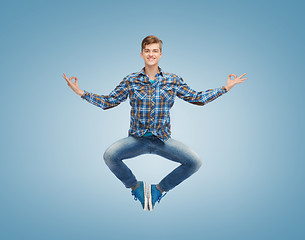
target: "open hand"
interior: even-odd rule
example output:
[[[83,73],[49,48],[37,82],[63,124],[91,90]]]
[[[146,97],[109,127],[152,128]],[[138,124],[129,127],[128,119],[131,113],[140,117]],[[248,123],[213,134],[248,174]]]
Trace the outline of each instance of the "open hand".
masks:
[[[225,86],[228,92],[233,86],[234,86],[239,83],[243,83],[247,78],[244,78],[242,79],[243,76],[247,74],[246,73],[242,74],[242,75],[238,77],[234,74],[231,74],[228,76],[227,85]],[[231,76],[235,77],[234,78],[232,81]]]
[[[72,77],[68,79],[66,75],[65,74],[64,72],[63,76],[65,80],[66,80],[69,87],[77,94],[81,96],[82,94],[83,96],[84,91],[80,90],[78,83],[78,81],[77,77]],[[74,79],[75,79],[75,82],[71,81]]]

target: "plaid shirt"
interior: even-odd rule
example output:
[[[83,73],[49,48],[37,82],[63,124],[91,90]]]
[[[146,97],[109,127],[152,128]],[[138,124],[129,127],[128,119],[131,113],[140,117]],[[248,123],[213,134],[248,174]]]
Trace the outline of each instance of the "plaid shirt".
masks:
[[[85,91],[81,98],[105,110],[112,108],[118,105],[129,97],[131,108],[129,135],[142,136],[148,131],[149,131],[163,141],[166,141],[171,135],[170,114],[170,110],[173,105],[176,96],[190,103],[202,106],[212,101],[228,91],[224,87],[197,92],[189,87],[180,76],[174,74],[163,72],[160,67],[158,67],[159,71],[156,75],[156,80],[152,83],[144,71],[145,67],[139,72],[130,74],[121,81],[109,95],[98,95]]]

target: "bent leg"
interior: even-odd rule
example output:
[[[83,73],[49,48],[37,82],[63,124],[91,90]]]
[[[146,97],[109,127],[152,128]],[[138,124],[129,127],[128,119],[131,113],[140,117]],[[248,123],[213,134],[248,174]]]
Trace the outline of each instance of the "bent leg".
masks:
[[[125,159],[132,158],[137,156],[148,152],[148,145],[146,139],[130,136],[119,140],[111,145],[105,152],[103,156],[104,160],[106,164],[119,180],[124,184],[126,188],[130,188],[134,186],[137,182],[136,178],[132,172],[123,161]]]
[[[164,178],[160,181],[159,185],[164,191],[168,191],[172,189],[197,171],[198,171],[202,164],[202,162],[198,155],[194,151],[184,144],[171,138],[163,143],[159,142],[156,143],[153,152],[154,153],[161,156],[173,161],[181,163],[181,165],[176,168]]]

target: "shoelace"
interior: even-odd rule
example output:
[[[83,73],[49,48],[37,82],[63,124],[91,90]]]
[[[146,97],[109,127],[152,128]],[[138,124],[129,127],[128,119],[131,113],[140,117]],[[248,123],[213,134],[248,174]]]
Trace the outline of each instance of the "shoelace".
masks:
[[[158,203],[159,203],[162,198],[168,193],[166,191],[166,193],[162,195],[157,199]]]
[[[161,200],[167,193],[166,191],[165,194],[159,196],[159,199],[158,197],[157,201],[159,204]],[[135,194],[135,193],[132,192],[132,196],[134,196],[134,200],[138,200],[138,199]]]
[[[134,200],[137,200],[138,199],[135,194],[136,193],[132,193],[132,196],[134,196]]]

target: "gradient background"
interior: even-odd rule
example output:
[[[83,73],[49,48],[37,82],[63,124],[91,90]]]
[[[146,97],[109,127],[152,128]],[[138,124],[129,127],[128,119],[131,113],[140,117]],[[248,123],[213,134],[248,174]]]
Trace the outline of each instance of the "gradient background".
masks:
[[[0,6],[1,42],[1,100],[0,225],[0,239],[242,239],[304,239],[305,212],[304,205],[304,93],[304,4],[300,1],[188,1],[2,1]],[[126,75],[139,70],[145,65],[139,51],[142,38],[152,34],[164,41],[163,52],[159,65],[164,71],[181,75],[191,88],[200,91],[225,85],[229,73],[247,74],[248,80],[204,107],[192,105],[178,98],[172,110],[172,137],[187,144],[201,156],[204,164],[199,171],[167,194],[152,212],[144,212],[125,187],[109,170],[102,159],[104,150],[116,140],[127,136],[129,125],[129,103],[125,102],[115,108],[105,111],[83,100],[68,87],[61,75],[77,76],[81,89],[100,94],[108,94]],[[178,165],[154,155],[144,155],[125,162],[140,180],[155,184]]]

